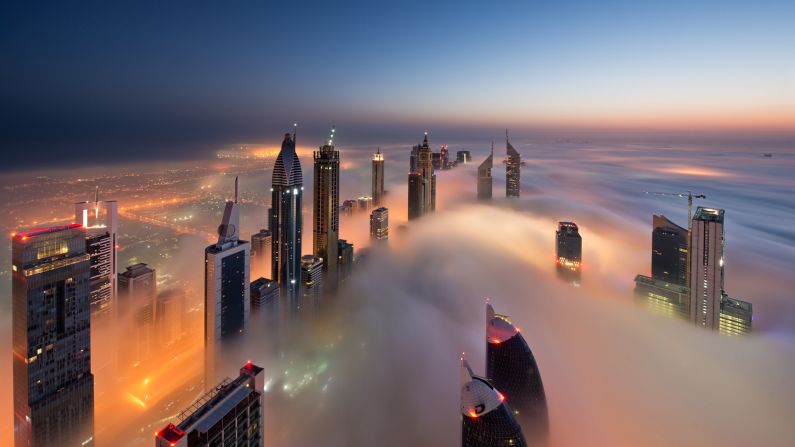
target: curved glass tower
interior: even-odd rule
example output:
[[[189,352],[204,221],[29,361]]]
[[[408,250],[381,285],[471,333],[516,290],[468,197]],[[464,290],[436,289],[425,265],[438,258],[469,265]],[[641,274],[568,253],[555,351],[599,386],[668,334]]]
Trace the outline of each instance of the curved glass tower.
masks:
[[[548,429],[548,418],[545,394],[538,366],[530,349],[519,331],[505,316],[496,314],[491,305],[487,305],[487,377],[495,387],[503,392],[516,417],[524,429],[527,439],[545,439]]]
[[[301,263],[302,199],[303,191],[301,165],[295,149],[295,134],[286,133],[284,138],[281,149],[274,166],[272,180],[272,207],[270,213],[270,227],[272,234],[272,276],[280,285],[280,289],[291,299],[291,303],[296,304],[300,285]]]
[[[462,447],[496,447],[509,446],[526,447],[526,443],[520,427],[508,406],[504,403],[505,397],[486,380],[473,374],[468,362],[462,359],[461,380]]]

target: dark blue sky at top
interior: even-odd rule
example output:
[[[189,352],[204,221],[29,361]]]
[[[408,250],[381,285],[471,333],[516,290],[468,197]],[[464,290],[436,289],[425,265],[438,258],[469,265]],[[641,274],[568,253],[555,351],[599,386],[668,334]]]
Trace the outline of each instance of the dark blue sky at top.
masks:
[[[774,86],[791,70],[793,5],[786,2],[755,2],[747,5],[731,2],[552,2],[203,2],[67,2],[13,1],[0,5],[0,141],[8,168],[88,160],[118,161],[132,158],[187,157],[228,144],[274,142],[296,120],[306,135],[320,139],[330,123],[346,128],[352,140],[373,141],[383,138],[414,140],[417,133],[429,128],[451,135],[493,128],[500,119],[544,127],[543,111],[565,117],[581,110],[579,99],[597,114],[617,106],[634,107],[625,100],[652,92],[666,98],[667,78],[680,80],[683,68],[691,91],[718,83],[722,89],[706,90],[716,98],[737,93],[737,102],[760,100],[742,93],[749,78]],[[689,90],[677,90],[676,94],[690,99]],[[46,157],[30,158],[31,150]]]

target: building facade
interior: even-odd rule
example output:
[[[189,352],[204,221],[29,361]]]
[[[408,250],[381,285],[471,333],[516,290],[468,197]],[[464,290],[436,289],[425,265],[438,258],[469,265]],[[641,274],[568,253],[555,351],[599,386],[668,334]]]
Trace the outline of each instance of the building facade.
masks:
[[[338,263],[339,267],[338,272],[340,281],[344,281],[350,274],[352,272],[354,259],[354,249],[353,244],[341,238],[338,242]]]
[[[122,355],[125,363],[130,364],[138,364],[146,360],[156,348],[156,335],[155,328],[157,305],[157,292],[156,271],[143,263],[138,263],[127,267],[125,271],[118,275],[118,322],[124,329],[126,333],[135,335],[119,345],[123,348],[117,352]]]
[[[470,151],[466,150],[459,150],[456,154],[456,164],[466,164],[470,162],[472,158],[471,155]]]
[[[663,215],[653,215],[652,249],[652,278],[672,284],[683,286],[687,285],[686,277],[687,273],[688,243],[688,231],[674,223]]]
[[[90,312],[91,283],[90,276],[90,255],[86,253],[86,231],[78,224],[57,227],[41,228],[15,234],[12,238],[12,320],[14,440],[16,446],[47,447],[65,445],[93,445],[94,395],[94,378],[91,371]]]
[[[461,374],[461,395],[462,447],[497,447],[512,446],[523,447],[527,446],[522,430],[506,400],[505,396],[490,382],[480,377],[474,375],[467,361],[462,359]]]
[[[91,257],[91,312],[93,316],[100,317],[113,315],[116,298],[117,260],[117,236],[118,214],[116,201],[100,201],[98,188],[96,189],[94,201],[79,202],[75,204],[75,218],[74,222],[81,223],[86,232],[86,251]]]
[[[295,148],[295,135],[285,134],[281,149],[274,166],[272,181],[272,205],[270,215],[270,229],[273,237],[272,254],[272,271],[271,278],[279,282],[281,293],[290,299],[297,300],[300,280],[300,268],[302,248],[302,199],[303,191],[301,166]]]
[[[325,260],[324,268],[332,278],[336,276],[337,242],[339,235],[339,176],[340,154],[333,145],[335,130],[333,127],[326,143],[314,152],[314,196],[313,207],[314,211],[313,222],[314,227],[313,238],[313,252],[316,257]]]
[[[250,268],[251,276],[254,277],[265,275],[269,276],[271,272],[272,238],[270,229],[262,229],[251,236],[250,263]]]
[[[308,255],[302,256],[301,276],[302,298],[301,305],[313,309],[320,305],[323,292],[323,271],[324,259]]]
[[[423,198],[422,181],[422,175],[418,172],[410,172],[408,175],[408,219],[411,220],[421,217],[423,208],[422,202]]]
[[[218,242],[205,248],[205,305],[204,322],[205,336],[204,340],[205,350],[205,384],[208,385],[215,382],[215,364],[217,360],[215,352],[222,341],[245,330],[250,312],[249,278],[250,274],[250,243],[239,239],[240,221],[236,178],[234,201],[227,201],[225,207],[221,223],[218,228]]]
[[[546,438],[548,430],[548,416],[546,399],[540,371],[532,352],[520,332],[505,316],[496,314],[491,305],[487,305],[487,328],[486,332],[487,346],[486,376],[491,383],[506,396],[507,400],[517,419],[524,429],[525,436],[531,443]]]
[[[493,142],[490,155],[479,165],[478,170],[477,197],[480,200],[488,200],[492,199],[492,193],[493,181],[492,177],[493,159]]]
[[[372,212],[370,216],[370,238],[375,241],[388,241],[388,209],[384,207],[380,207]]]
[[[718,331],[720,322],[720,307],[723,294],[724,276],[723,266],[724,262],[724,233],[723,229],[724,215],[724,210],[702,207],[698,207],[692,219],[691,250],[691,272],[690,307],[691,321],[698,326]]]
[[[506,135],[506,151],[507,155],[506,166],[506,197],[519,197],[521,185],[520,181],[521,167],[521,159],[520,155],[510,143]]]
[[[253,281],[250,286],[250,291],[251,305],[252,309],[258,309],[265,307],[278,300],[279,296],[279,286],[276,281],[266,278],[261,277]]]
[[[383,205],[384,191],[384,157],[380,150],[380,146],[373,156],[372,163],[372,198],[374,206],[379,207]]]
[[[720,333],[733,336],[738,335],[745,335],[751,333],[753,316],[753,308],[751,303],[731,298],[724,294],[721,300],[719,329]]]
[[[434,172],[432,157],[432,153],[428,141],[427,133],[426,133],[422,144],[414,147],[412,154],[412,158],[416,152],[416,170],[409,173],[408,185],[409,219],[414,219],[423,215],[431,213],[435,211],[436,183],[436,176]]]
[[[248,362],[240,370],[239,376],[233,380],[226,379],[200,398],[177,416],[177,424],[171,423],[155,434],[155,447],[212,447],[217,446],[240,447],[263,447],[263,402],[262,395],[264,388],[263,368]]]
[[[689,290],[683,285],[674,284],[643,275],[636,275],[634,292],[636,297],[641,303],[646,305],[652,312],[666,317],[686,320],[690,319],[689,303],[690,295]]]

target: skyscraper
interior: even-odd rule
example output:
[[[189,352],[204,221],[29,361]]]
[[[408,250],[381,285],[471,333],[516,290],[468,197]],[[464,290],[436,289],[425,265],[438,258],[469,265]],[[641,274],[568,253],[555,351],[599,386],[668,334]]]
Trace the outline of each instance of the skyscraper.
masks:
[[[512,446],[523,447],[527,445],[521,428],[505,401],[505,396],[487,380],[474,375],[467,361],[462,359],[461,374],[461,393],[462,447],[497,447]]]
[[[372,208],[373,202],[372,198],[367,196],[362,196],[358,198],[357,197],[357,201],[358,211],[368,211]]]
[[[492,191],[493,181],[492,177],[493,157],[493,141],[492,144],[491,153],[478,168],[478,173],[477,196],[479,200],[488,200],[492,199]]]
[[[129,364],[138,364],[148,359],[155,348],[155,327],[157,304],[157,286],[155,270],[142,263],[140,263],[127,267],[126,271],[118,275],[118,317],[125,329],[125,333],[134,335],[121,344],[120,353],[124,355],[124,359]]]
[[[262,229],[251,236],[251,254],[250,269],[252,277],[257,277],[263,275],[270,276],[272,272],[270,264],[272,252],[272,237],[270,229]]]
[[[582,239],[578,232],[578,226],[573,222],[559,222],[556,234],[556,256],[560,265],[579,267],[581,262],[582,254]]]
[[[725,294],[721,297],[719,332],[728,335],[743,335],[748,334],[752,331],[753,308],[751,303],[731,298]]]
[[[690,320],[689,302],[690,298],[688,288],[683,285],[673,284],[640,274],[635,276],[635,287],[634,292],[636,297],[643,302],[654,313],[671,318],[676,318],[686,320]]]
[[[323,291],[323,271],[324,259],[308,255],[302,256],[301,273],[302,305],[312,309],[316,308],[320,303]]]
[[[388,209],[384,207],[380,207],[372,212],[370,216],[370,236],[372,240],[379,241],[386,241],[388,238]]]
[[[184,323],[186,300],[186,294],[185,290],[181,288],[166,290],[158,294],[157,299],[156,314],[157,341],[162,346],[172,345],[180,340],[184,327]]]
[[[450,168],[449,153],[448,145],[444,144],[446,145],[441,145],[440,150],[440,169],[445,170]]]
[[[316,257],[325,260],[324,268],[331,278],[336,276],[337,242],[339,235],[339,176],[340,154],[332,144],[336,129],[332,128],[329,137],[324,145],[314,152],[314,215],[313,252]]]
[[[420,169],[418,167],[419,153],[421,146],[416,144],[412,149],[410,156],[410,163],[409,172],[416,172]]]
[[[259,309],[267,306],[278,300],[279,294],[279,286],[276,281],[261,277],[257,279],[250,284],[250,293],[252,309]]]
[[[690,311],[691,321],[697,325],[718,331],[720,320],[720,308],[724,282],[723,268],[724,260],[724,210],[702,207],[698,207],[692,219],[691,250],[691,269]]]
[[[521,163],[521,159],[520,155],[510,143],[508,139],[507,129],[506,132],[506,150],[507,154],[506,169],[506,197],[520,197],[520,183]]]
[[[353,245],[346,240],[340,239],[338,242],[338,250],[339,280],[342,281],[346,279],[351,273],[354,259],[354,250]]]
[[[382,153],[380,153],[380,146],[373,156],[372,165],[372,197],[374,206],[378,207],[382,206],[384,191],[384,157]]]
[[[234,201],[226,201],[222,221],[218,228],[218,242],[205,248],[205,321],[205,353],[206,357],[205,384],[215,383],[214,372],[216,344],[220,343],[223,339],[242,332],[247,324],[250,308],[249,282],[250,272],[250,243],[239,239],[240,224],[238,198],[238,182],[236,177]]]
[[[78,224],[36,229],[16,234],[12,237],[12,293],[13,389],[15,446],[93,445],[94,391],[94,378],[91,371],[90,314],[90,255],[86,253],[86,231]]]
[[[432,152],[428,142],[427,133],[426,131],[422,145],[418,153],[418,170],[422,177],[422,184],[423,198],[422,202],[423,208],[422,215],[435,211],[436,197],[436,177],[432,163]]]
[[[297,300],[300,279],[302,216],[302,197],[303,191],[301,165],[295,149],[295,135],[285,134],[281,149],[274,166],[272,181],[272,206],[270,227],[273,239],[272,254],[272,279],[277,280],[280,285],[281,292],[292,300]]]
[[[411,220],[418,218],[422,215],[422,202],[423,198],[422,183],[422,175],[418,172],[410,172],[408,175],[408,219]]]
[[[662,215],[653,215],[652,251],[652,278],[675,285],[686,286],[688,240],[688,233],[687,229],[680,227]]]
[[[470,162],[471,162],[471,154],[469,150],[460,150],[456,152],[456,164],[466,164]]]
[[[427,133],[426,131],[422,145],[415,146],[412,152],[412,158],[416,154],[416,171],[409,172],[408,185],[408,196],[409,219],[413,219],[435,211],[436,176],[434,172],[432,161],[432,153],[428,143]]]
[[[235,380],[225,379],[178,415],[176,424],[170,423],[155,434],[155,447],[202,447],[219,446],[242,447],[263,447],[263,404],[262,395],[264,388],[263,368],[255,365],[249,361],[240,370],[239,376]]]
[[[532,352],[519,331],[505,316],[496,314],[491,305],[487,303],[487,327],[486,331],[487,347],[486,376],[497,389],[504,393],[510,406],[524,430],[526,439],[530,440],[545,439],[548,429],[548,420],[546,399],[539,369]]]
[[[114,307],[116,299],[117,255],[116,247],[117,243],[117,226],[118,218],[116,201],[99,201],[99,188],[96,188],[94,201],[79,202],[75,204],[75,222],[81,223],[86,231],[86,251],[91,257],[91,313],[95,316],[107,316],[115,312]]]

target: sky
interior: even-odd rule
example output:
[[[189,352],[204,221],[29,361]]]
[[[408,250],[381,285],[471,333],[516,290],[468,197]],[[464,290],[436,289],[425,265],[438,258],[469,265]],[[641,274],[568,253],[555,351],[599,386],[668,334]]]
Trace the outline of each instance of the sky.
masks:
[[[359,2],[129,2],[125,3],[85,2],[7,2],[0,7],[0,137],[6,169],[102,161],[106,162],[193,157],[231,144],[278,141],[286,128],[299,121],[304,135],[320,140],[331,123],[347,129],[356,142],[414,141],[419,131],[434,130],[443,138],[474,137],[510,126],[518,134],[545,131],[707,131],[719,133],[795,134],[795,63],[790,55],[795,43],[793,2],[621,2]]]

